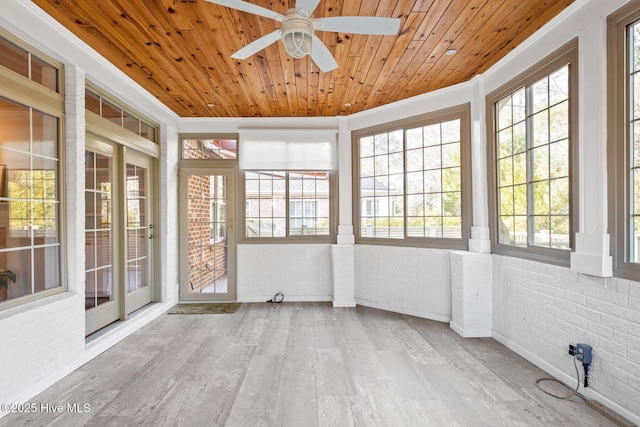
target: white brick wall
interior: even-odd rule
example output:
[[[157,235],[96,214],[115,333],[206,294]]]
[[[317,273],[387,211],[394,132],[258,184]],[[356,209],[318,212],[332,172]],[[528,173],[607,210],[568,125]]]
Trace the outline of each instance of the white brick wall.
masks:
[[[355,257],[353,245],[331,245],[332,269],[333,303],[334,307],[353,307],[356,305],[355,298]]]
[[[0,402],[5,403],[15,401],[19,402],[21,395],[73,360],[77,359],[84,351],[84,314],[83,295],[73,294],[68,292],[0,313],[0,358],[2,365],[0,372]]]
[[[287,301],[330,301],[333,291],[331,257],[331,245],[327,244],[239,244],[237,250],[237,295],[239,301],[266,301],[272,298],[276,292],[283,292]]]
[[[490,337],[492,332],[492,269],[493,261],[491,255],[459,251],[452,251],[450,255],[451,265],[452,319],[450,323],[451,327],[463,337]]]
[[[640,418],[640,310],[640,283],[616,278],[599,278],[573,272],[566,268],[513,258],[494,255],[493,318],[494,337],[534,362],[541,361],[544,368],[559,370],[570,378],[576,377],[572,359],[567,353],[569,344],[580,342],[594,346],[594,360],[591,371],[590,387],[600,395]]]
[[[451,318],[450,257],[450,251],[433,249],[386,246],[355,245],[355,268],[356,300],[357,304],[448,322]]]

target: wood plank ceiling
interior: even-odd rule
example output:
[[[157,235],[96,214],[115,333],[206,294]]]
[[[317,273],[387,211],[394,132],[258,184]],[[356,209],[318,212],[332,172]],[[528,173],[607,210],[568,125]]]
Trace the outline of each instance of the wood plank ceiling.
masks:
[[[229,56],[252,41],[278,28],[280,24],[272,20],[212,4],[203,0],[32,0],[40,7],[182,117],[272,117],[335,116],[355,113],[469,80],[477,74],[485,71],[575,0],[321,0],[313,18],[352,15],[398,17],[403,21],[398,36],[372,36],[324,32],[317,33],[336,58],[339,68],[323,74],[308,57],[296,60],[286,53],[280,41],[244,61],[234,60]],[[295,5],[295,0],[249,0],[256,4],[283,14]],[[457,55],[445,55],[448,49],[457,49]]]

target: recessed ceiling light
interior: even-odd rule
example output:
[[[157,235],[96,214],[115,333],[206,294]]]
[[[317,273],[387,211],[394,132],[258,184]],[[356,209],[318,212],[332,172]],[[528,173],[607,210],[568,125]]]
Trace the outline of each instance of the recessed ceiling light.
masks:
[[[343,105],[346,107],[351,107],[352,105],[352,103],[348,102],[347,102]]]
[[[207,103],[207,107],[215,107],[215,104],[213,103]]]
[[[446,51],[446,55],[451,56],[456,54],[457,52],[457,50],[452,48],[453,49],[449,49]]]

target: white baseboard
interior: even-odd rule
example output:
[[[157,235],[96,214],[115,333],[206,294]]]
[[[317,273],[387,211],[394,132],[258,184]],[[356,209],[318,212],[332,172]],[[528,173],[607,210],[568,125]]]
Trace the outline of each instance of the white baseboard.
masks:
[[[386,304],[369,301],[356,298],[355,300],[357,305],[360,305],[372,308],[403,314],[409,315],[442,322],[448,323],[452,320],[450,315],[444,315],[436,313],[431,313],[427,311],[414,310],[397,307]]]
[[[575,383],[575,378],[567,374],[533,354],[518,344],[510,340],[494,330],[492,334],[494,339],[526,359],[552,376],[567,384]],[[640,415],[632,413],[591,388],[580,388],[580,394],[589,399],[595,400],[636,424],[640,426]]]
[[[453,321],[451,321],[450,324],[451,329],[453,330],[461,336],[465,338],[478,338],[491,337],[492,333],[490,329],[483,329],[463,328]]]
[[[346,299],[342,300],[338,299],[333,299],[332,303],[334,308],[351,308],[356,307],[356,304],[355,299]]]

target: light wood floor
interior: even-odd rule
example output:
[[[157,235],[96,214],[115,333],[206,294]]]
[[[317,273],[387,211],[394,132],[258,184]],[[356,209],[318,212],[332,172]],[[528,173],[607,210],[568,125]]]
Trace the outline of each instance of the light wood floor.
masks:
[[[32,425],[165,426],[498,426],[607,426],[614,425],[579,401],[562,401],[550,397],[535,388],[534,380],[546,374],[492,339],[462,339],[447,324],[366,308],[334,309],[328,304],[243,304],[236,314],[204,315],[164,315],[36,397],[32,402],[60,404],[89,403],[90,413],[11,415],[0,420],[2,426]]]

